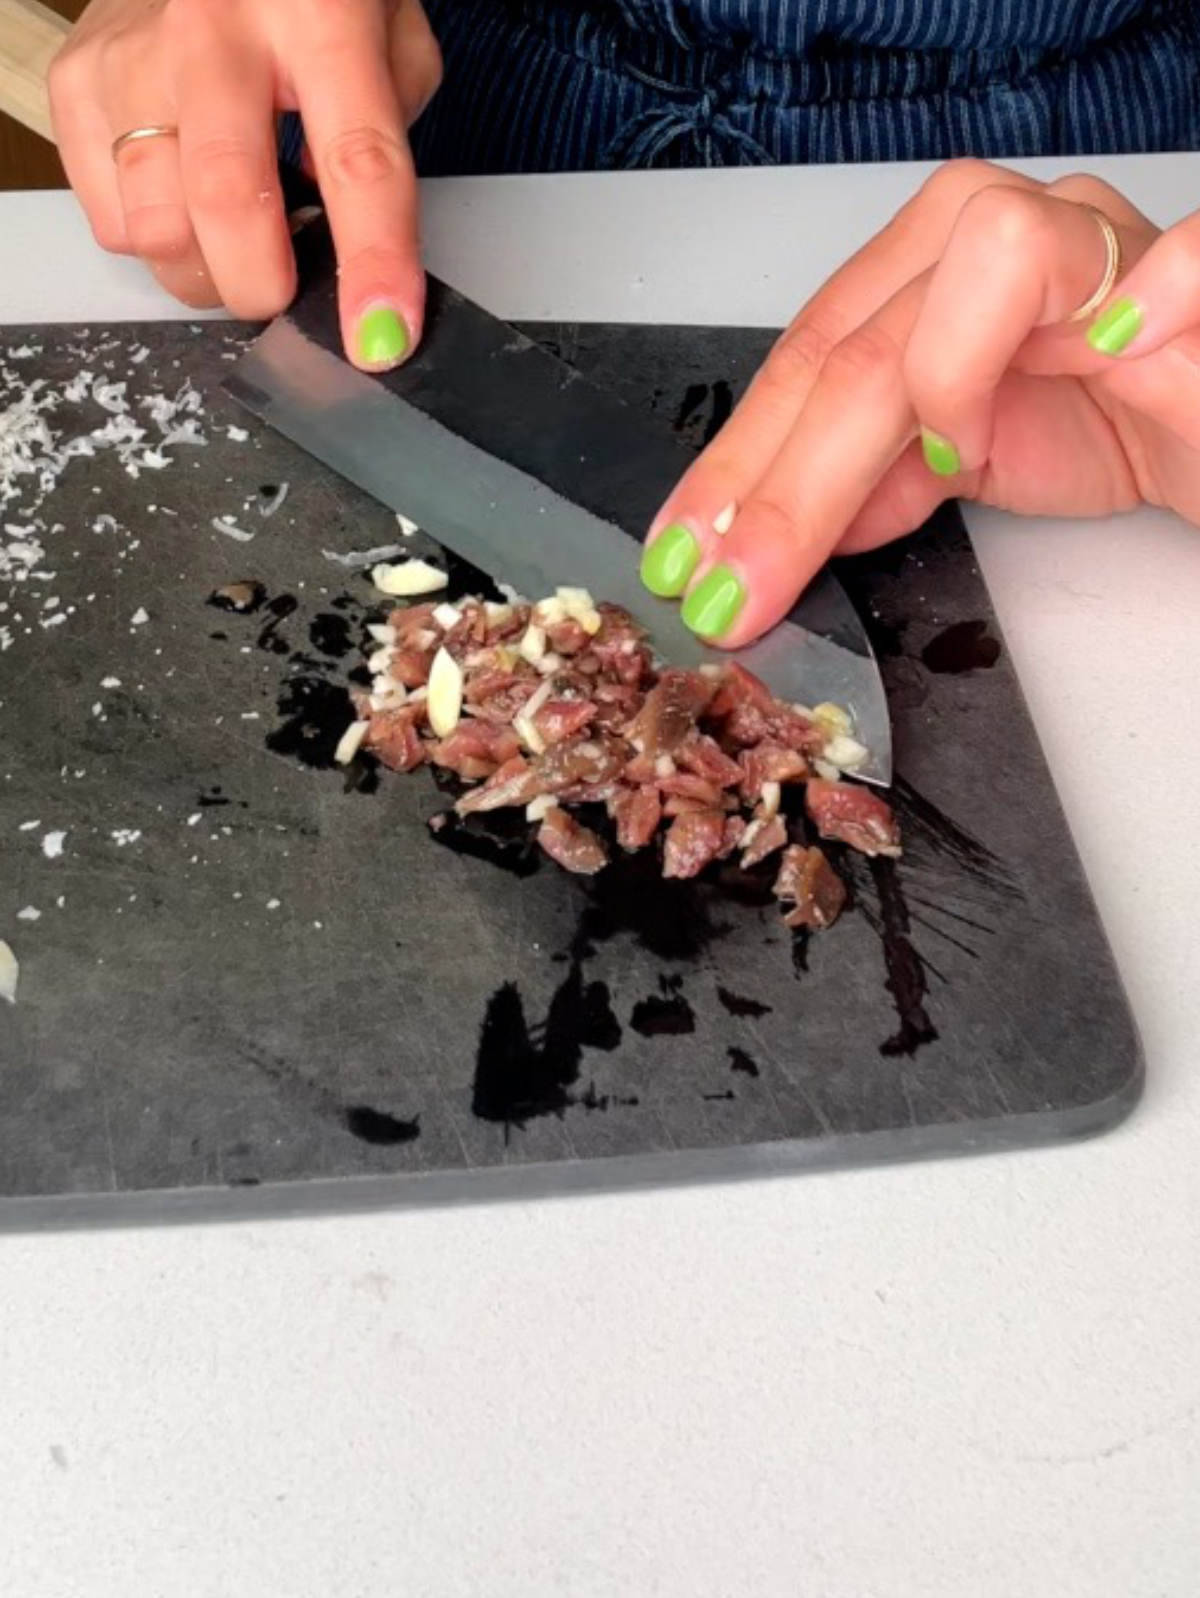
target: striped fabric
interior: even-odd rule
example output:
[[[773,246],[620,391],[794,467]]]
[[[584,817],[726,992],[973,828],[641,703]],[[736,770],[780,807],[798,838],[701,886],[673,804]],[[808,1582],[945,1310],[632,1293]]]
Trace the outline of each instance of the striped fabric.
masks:
[[[426,0],[447,64],[445,83],[413,135],[419,166],[425,174],[524,172],[608,168],[891,160],[1200,148],[1200,0],[589,0]]]

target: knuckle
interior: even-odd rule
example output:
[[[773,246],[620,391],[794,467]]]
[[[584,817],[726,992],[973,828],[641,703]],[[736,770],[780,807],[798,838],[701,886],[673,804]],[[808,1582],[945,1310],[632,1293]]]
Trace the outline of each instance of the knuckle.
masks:
[[[322,162],[327,178],[340,188],[361,187],[394,180],[403,165],[400,145],[396,139],[376,127],[364,126],[347,129],[330,140],[324,148]]]
[[[830,352],[823,371],[832,383],[860,390],[865,387],[874,388],[882,384],[889,384],[901,361],[901,352],[893,337],[877,324],[864,324],[838,343]]]
[[[838,341],[841,331],[835,316],[828,312],[814,312],[801,318],[778,339],[768,355],[762,370],[759,390],[784,400],[794,400],[797,389],[801,390],[815,380]]]
[[[132,209],[126,216],[126,230],[131,251],[146,260],[168,264],[179,262],[187,256],[192,247],[192,233],[186,212],[182,207],[174,205],[150,205]]]
[[[129,252],[130,247],[124,227],[112,218],[104,216],[93,218],[89,217],[89,223],[95,243],[108,254],[124,254]]]
[[[975,157],[958,157],[943,163],[923,184],[917,198],[938,208],[959,209],[976,192],[995,183],[1000,169],[991,163]]]
[[[219,0],[165,0],[162,10],[163,22],[169,36],[175,39],[189,40],[199,31],[208,31],[222,23],[220,12],[229,9]]]
[[[981,231],[996,249],[1007,251],[1027,251],[1046,237],[1051,229],[1046,209],[1039,201],[1039,197],[1024,190],[1008,186],[992,184],[978,191],[965,203],[962,213],[962,225]]]
[[[258,209],[273,192],[273,179],[263,162],[243,141],[232,138],[211,138],[203,141],[187,152],[184,177],[189,203],[195,211],[211,216]]]
[[[86,51],[68,48],[62,50],[52,59],[47,72],[47,89],[51,105],[57,115],[69,109],[72,102],[89,87],[93,72]]]
[[[413,270],[412,259],[396,247],[383,244],[372,244],[358,247],[339,258],[339,276],[351,293],[360,292],[362,287],[374,284],[402,284],[407,281]]]

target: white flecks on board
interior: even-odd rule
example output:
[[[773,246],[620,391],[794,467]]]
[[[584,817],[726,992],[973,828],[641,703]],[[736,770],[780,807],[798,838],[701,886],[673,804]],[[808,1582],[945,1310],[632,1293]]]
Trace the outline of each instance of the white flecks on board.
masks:
[[[47,859],[59,858],[62,854],[67,833],[63,830],[46,831],[42,839],[42,850]]]

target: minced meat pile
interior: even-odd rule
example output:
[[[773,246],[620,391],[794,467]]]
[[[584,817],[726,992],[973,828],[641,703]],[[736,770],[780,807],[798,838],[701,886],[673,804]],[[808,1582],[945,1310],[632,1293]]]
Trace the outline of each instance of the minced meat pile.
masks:
[[[821,838],[839,840],[868,855],[899,855],[898,828],[887,803],[869,788],[841,779],[866,756],[839,707],[800,708],[775,699],[763,683],[736,662],[695,670],[656,668],[644,635],[626,612],[576,589],[562,589],[537,605],[476,600],[408,604],[371,629],[377,647],[369,659],[374,688],[353,693],[358,718],[341,739],[337,758],[348,762],[361,747],[391,769],[408,772],[427,761],[471,784],[454,806],[462,816],[507,807],[523,807],[543,851],[569,871],[590,874],[603,870],[609,857],[607,842],[570,812],[572,806],[602,804],[611,820],[617,848],[632,851],[650,847],[661,832],[664,877],[687,878],[736,853],[745,868],[779,855],[775,888],[791,927],[824,928],[835,920],[845,901],[845,886],[820,849],[790,842],[780,803],[784,785],[803,784],[806,811]]]

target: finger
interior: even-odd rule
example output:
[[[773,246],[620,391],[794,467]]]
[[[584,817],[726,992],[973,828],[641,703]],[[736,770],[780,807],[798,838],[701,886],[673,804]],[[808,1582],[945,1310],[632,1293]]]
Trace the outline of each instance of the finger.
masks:
[[[339,11],[320,39],[311,40],[296,71],[295,86],[339,261],[339,301],[343,339],[350,358],[363,369],[382,370],[400,363],[419,337],[424,303],[424,279],[419,260],[416,179],[396,92],[391,79],[382,19],[372,12]]]
[[[725,647],[740,647],[778,622],[840,541],[849,524],[914,435],[915,420],[904,380],[903,351],[929,282],[926,274],[904,287],[876,314],[832,350],[802,413],[725,536],[699,569],[682,605],[682,619],[696,634]]]
[[[1158,349],[1187,329],[1200,324],[1200,212],[1196,212],[1160,235],[1117,285],[1113,296],[1092,322],[1086,335],[1089,347],[1108,358],[1124,355],[1139,357]]]
[[[642,574],[647,586],[661,597],[677,597],[702,561],[709,558],[732,509],[744,502],[795,424],[831,350],[900,289],[936,261],[966,200],[981,188],[998,185],[1033,191],[1042,187],[1033,180],[983,161],[967,160],[947,163],[932,176],[894,218],[841,268],[803,308],[781,336],[728,422],[671,494],[649,530]]]
[[[209,9],[183,7],[176,13],[181,67],[177,87],[180,128],[179,154],[185,200],[196,239],[223,302],[236,317],[258,320],[277,314],[288,304],[295,290],[295,267],[275,159],[271,69],[267,57],[238,52]]]
[[[112,136],[108,119],[96,95],[94,73],[86,51],[60,53],[51,64],[48,75],[49,100],[56,142],[70,186],[79,198],[99,246],[113,253],[128,253],[129,247],[125,232],[124,217],[111,150]]]
[[[927,464],[942,476],[981,467],[989,456],[992,424],[992,395],[1033,329],[1064,323],[1101,281],[1107,261],[1106,238],[1090,208],[1047,194],[995,186],[978,192],[963,208],[931,279],[930,288],[908,345],[905,366],[910,395],[921,424]],[[1122,227],[1122,245],[1131,255],[1137,247],[1134,235]]]
[[[441,51],[420,0],[401,0],[391,23],[389,46],[391,69],[405,128],[409,128],[419,119],[440,85],[442,74]]]

